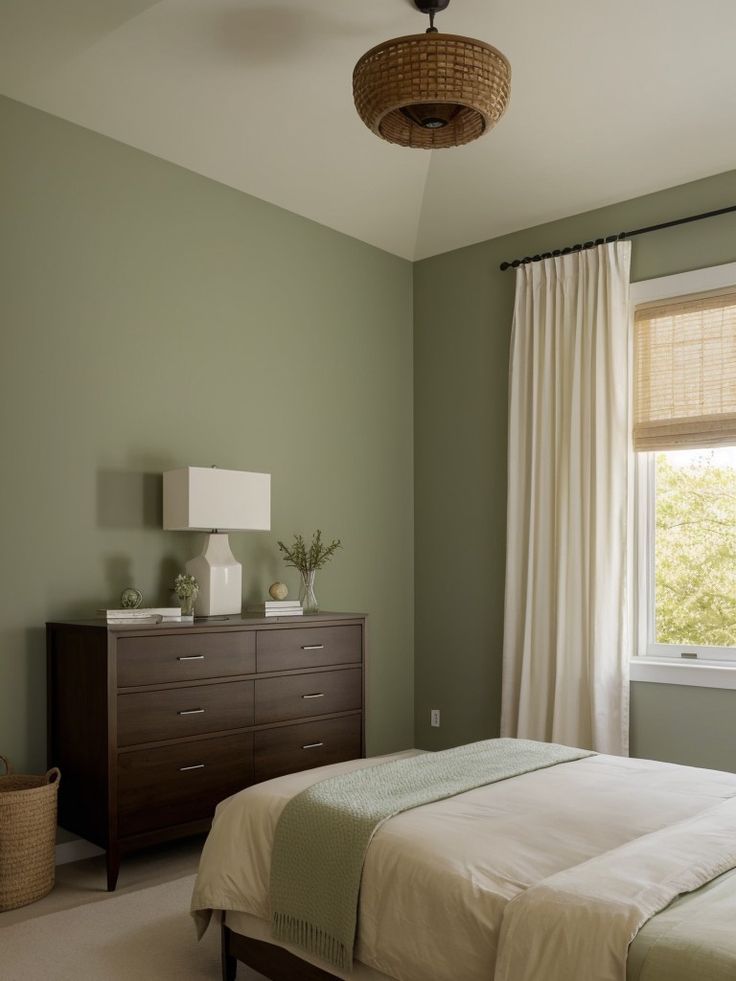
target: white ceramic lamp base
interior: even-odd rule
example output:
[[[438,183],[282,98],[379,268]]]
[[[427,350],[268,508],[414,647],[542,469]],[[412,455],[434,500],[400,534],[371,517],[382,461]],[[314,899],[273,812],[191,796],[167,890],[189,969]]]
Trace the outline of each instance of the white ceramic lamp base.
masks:
[[[199,593],[194,607],[196,616],[216,616],[230,614],[240,614],[242,610],[242,565],[236,560],[231,551],[227,534],[213,533],[208,536],[202,554],[186,563],[187,572],[196,577],[199,585]]]

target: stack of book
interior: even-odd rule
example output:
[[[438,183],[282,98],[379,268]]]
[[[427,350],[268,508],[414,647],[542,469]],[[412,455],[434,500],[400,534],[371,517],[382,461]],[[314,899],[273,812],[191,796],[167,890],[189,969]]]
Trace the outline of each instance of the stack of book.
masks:
[[[184,618],[179,607],[171,608],[148,608],[126,609],[108,609],[100,612],[104,613],[108,624],[115,625],[131,625],[155,623],[162,623],[191,622],[191,618]]]
[[[254,607],[251,612],[265,617],[284,616],[299,616],[303,614],[303,610],[300,601],[282,600],[269,600]]]

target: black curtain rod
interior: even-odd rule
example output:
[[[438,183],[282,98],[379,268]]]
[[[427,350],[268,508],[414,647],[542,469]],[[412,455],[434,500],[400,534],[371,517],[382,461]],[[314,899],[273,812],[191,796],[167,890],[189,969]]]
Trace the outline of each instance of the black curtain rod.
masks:
[[[499,265],[501,271],[550,258],[586,250],[601,245],[676,226],[730,213],[736,212],[736,204],[727,207],[658,224],[623,232],[583,243],[544,253],[517,259],[510,262],[503,262]]]

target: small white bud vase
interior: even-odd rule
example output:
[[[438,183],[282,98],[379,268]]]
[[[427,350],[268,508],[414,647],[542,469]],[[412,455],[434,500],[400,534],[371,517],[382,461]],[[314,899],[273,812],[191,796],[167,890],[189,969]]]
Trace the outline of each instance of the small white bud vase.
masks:
[[[319,612],[318,604],[314,588],[316,570],[301,572],[301,580],[299,598],[305,614],[314,614]]]

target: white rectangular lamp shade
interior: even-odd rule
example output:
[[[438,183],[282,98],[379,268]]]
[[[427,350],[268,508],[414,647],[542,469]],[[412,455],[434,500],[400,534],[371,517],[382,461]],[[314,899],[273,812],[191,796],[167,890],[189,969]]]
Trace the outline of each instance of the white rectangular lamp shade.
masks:
[[[187,563],[187,571],[196,577],[199,584],[199,592],[195,605],[195,613],[199,616],[213,616],[240,613],[242,605],[242,566],[233,556],[229,546],[227,533],[213,533],[237,530],[270,530],[270,474],[208,468],[187,467],[164,473],[164,530],[210,531],[202,554]]]
[[[167,530],[231,531],[236,530],[270,530],[270,474],[247,472],[215,468],[187,467],[165,472],[163,476],[164,504],[163,527]]]

